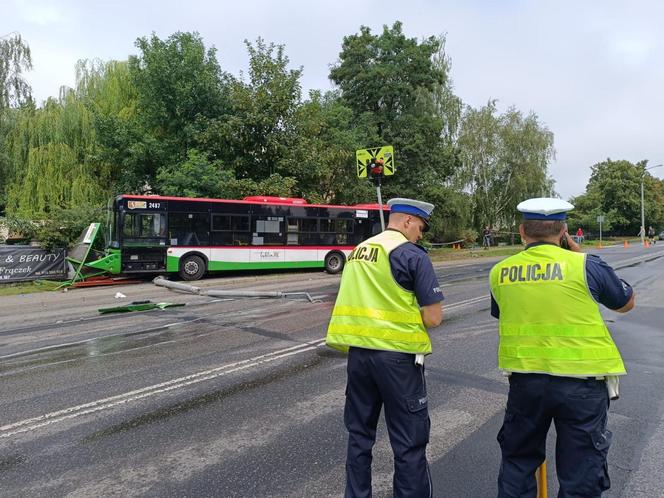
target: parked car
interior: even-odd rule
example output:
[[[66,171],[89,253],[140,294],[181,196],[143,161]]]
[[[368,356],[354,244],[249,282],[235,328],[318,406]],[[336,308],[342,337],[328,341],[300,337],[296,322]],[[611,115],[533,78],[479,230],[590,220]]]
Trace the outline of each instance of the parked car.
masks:
[[[660,232],[659,236],[659,240],[664,240],[664,231]]]

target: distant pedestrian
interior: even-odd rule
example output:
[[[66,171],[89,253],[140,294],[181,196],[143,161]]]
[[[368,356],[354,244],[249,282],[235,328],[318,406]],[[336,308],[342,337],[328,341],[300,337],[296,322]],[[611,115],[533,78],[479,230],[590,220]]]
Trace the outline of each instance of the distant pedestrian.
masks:
[[[492,244],[492,233],[489,225],[487,225],[483,231],[483,240],[482,244],[484,249],[487,251]]]
[[[648,231],[648,237],[650,241],[651,244],[655,244],[656,243],[655,236],[655,229],[651,226],[649,226]]]
[[[584,240],[584,233],[581,227],[579,227],[576,232],[577,240],[578,243],[582,243]]]

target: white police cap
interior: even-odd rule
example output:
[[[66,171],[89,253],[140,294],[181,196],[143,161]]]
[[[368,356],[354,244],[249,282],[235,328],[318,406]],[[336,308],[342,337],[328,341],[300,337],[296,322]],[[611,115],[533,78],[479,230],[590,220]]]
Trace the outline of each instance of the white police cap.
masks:
[[[433,204],[427,202],[405,198],[395,198],[389,200],[387,203],[392,213],[404,213],[417,216],[425,222],[425,232],[429,227],[429,220],[434,208]]]
[[[572,204],[561,199],[555,198],[543,198],[532,198],[518,204],[517,210],[523,213],[523,217],[527,220],[531,219],[536,220],[566,220],[566,213],[574,208]]]

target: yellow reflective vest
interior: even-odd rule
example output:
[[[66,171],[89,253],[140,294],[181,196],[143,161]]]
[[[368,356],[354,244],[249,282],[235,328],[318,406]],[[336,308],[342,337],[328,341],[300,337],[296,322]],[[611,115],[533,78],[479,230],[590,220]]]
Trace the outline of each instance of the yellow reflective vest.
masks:
[[[550,244],[543,244],[532,247],[502,261],[493,267],[490,274],[491,292],[500,309],[499,324],[500,339],[498,353],[499,368],[511,372],[540,373],[564,376],[590,376],[621,375],[626,373],[621,356],[600,314],[599,307],[591,295],[586,282],[585,254],[573,252]]]
[[[394,279],[390,268],[389,255],[394,249],[408,241],[404,235],[395,230],[387,230],[359,244],[348,257],[343,273],[338,295],[328,328],[326,340],[327,345],[346,352],[350,346],[372,349],[427,354],[431,352],[431,343],[423,322],[415,294],[400,287]]]

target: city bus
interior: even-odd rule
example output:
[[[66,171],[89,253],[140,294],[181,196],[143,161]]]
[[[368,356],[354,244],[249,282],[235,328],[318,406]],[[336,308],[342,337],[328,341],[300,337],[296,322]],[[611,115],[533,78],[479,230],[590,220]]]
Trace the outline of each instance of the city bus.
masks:
[[[115,274],[153,273],[157,274],[178,273],[183,280],[198,280],[209,271],[296,268],[323,268],[330,273],[338,273],[343,269],[347,255],[357,244],[381,231],[379,204],[359,204],[351,206],[309,204],[305,199],[264,196],[253,196],[238,200],[214,199],[122,194],[115,197],[109,210],[106,256],[86,265]]]

